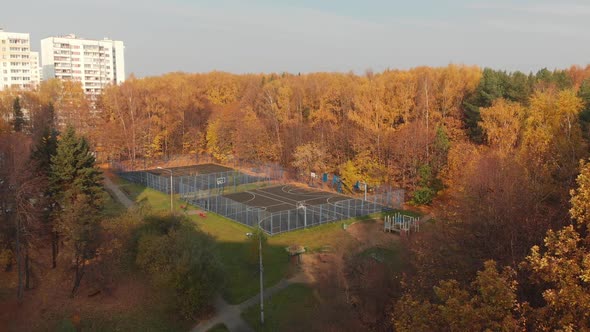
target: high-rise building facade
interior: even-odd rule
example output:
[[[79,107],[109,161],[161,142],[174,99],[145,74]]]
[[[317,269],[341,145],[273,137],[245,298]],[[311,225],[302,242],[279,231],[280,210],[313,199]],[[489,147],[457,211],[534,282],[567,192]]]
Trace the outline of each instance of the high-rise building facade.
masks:
[[[100,94],[103,88],[109,84],[119,84],[125,81],[124,45],[122,41],[111,40],[106,38],[102,40],[94,40],[78,38],[74,34],[60,37],[49,37],[41,40],[42,74],[43,79],[56,78],[81,82],[84,92],[91,97]]]
[[[28,33],[22,33],[8,32],[0,29],[0,90],[12,87],[20,88],[24,89],[36,87],[40,83],[39,68],[39,56],[37,52],[31,52],[30,45],[30,37]]]

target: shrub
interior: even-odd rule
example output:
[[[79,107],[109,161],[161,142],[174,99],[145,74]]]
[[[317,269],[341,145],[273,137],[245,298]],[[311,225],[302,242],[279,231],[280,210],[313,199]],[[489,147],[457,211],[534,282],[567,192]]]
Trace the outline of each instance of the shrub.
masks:
[[[153,282],[156,286],[169,288],[172,292],[179,310],[186,319],[193,319],[210,305],[216,292],[221,285],[222,280],[221,265],[214,249],[215,243],[211,237],[195,228],[196,227],[180,217],[170,216],[152,217],[148,218],[148,225],[142,230],[138,240],[136,262],[139,267],[150,275]]]
[[[430,204],[437,193],[432,189],[428,187],[420,187],[414,191],[414,193],[413,202],[417,204]]]

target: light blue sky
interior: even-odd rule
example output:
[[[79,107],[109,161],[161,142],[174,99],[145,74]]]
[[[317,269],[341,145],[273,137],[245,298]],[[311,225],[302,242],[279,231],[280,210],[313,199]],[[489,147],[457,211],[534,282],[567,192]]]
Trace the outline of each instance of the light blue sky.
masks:
[[[221,70],[239,73],[250,72],[274,72],[353,71],[361,73],[368,69],[380,71],[386,68],[408,68],[421,65],[442,66],[452,63],[472,64],[502,69],[530,71],[542,68],[565,68],[572,64],[590,64],[590,1],[557,0],[551,1],[511,1],[421,0],[405,1],[366,0],[362,1],[342,0],[252,0],[248,1],[230,0],[104,0],[100,1],[78,0],[34,0],[30,1],[11,1],[0,6],[0,26],[7,31],[31,33],[33,50],[39,50],[39,39],[49,36],[72,33],[89,38],[111,37],[125,41],[127,74],[134,73],[138,76],[156,75],[172,71],[201,72]]]

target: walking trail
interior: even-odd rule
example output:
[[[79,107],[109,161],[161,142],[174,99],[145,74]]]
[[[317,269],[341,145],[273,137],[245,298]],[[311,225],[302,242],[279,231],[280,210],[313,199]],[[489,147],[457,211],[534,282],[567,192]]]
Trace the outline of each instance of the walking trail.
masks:
[[[127,208],[128,208],[132,207],[134,203],[122,192],[118,186],[113,183],[111,179],[108,176],[104,176],[104,184],[106,188],[114,194],[118,201],[122,204]]]
[[[219,295],[215,298],[214,305],[216,314],[206,321],[202,321],[192,329],[192,332],[205,332],[218,324],[223,323],[231,332],[246,332],[255,331],[240,317],[243,310],[259,303],[260,299],[260,293],[241,303],[236,305],[230,305]],[[300,273],[289,279],[283,279],[277,284],[264,290],[264,298],[266,299],[281,290],[294,283],[303,283],[307,281],[305,276]],[[105,187],[114,194],[118,201],[127,208],[131,208],[134,204],[132,200],[128,198],[126,194],[107,176],[104,176],[104,183]]]
[[[260,299],[260,293],[237,305],[230,305],[220,296],[216,297],[214,304],[216,315],[207,320],[201,322],[192,329],[192,332],[205,332],[217,325],[223,323],[229,331],[236,332],[246,332],[255,331],[242,319],[241,315],[242,311],[250,307],[259,303]],[[282,280],[277,284],[264,290],[264,298],[266,299],[279,291],[284,289],[294,283],[298,283],[303,281],[301,276],[299,275],[292,278]]]

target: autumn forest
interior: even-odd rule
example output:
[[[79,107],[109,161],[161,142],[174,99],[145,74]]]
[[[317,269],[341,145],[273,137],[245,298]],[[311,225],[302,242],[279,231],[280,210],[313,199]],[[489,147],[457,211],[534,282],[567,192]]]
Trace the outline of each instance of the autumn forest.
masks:
[[[68,151],[92,152],[98,165],[116,161],[137,169],[182,156],[207,156],[219,164],[279,164],[304,182],[311,171],[340,174],[349,189],[360,178],[372,186],[385,185],[405,189],[406,207],[434,217],[421,232],[401,240],[404,269],[388,276],[388,305],[383,307],[383,324],[371,328],[375,330],[418,331],[507,330],[569,331],[590,329],[590,236],[590,166],[588,161],[590,136],[590,66],[532,73],[512,72],[461,65],[363,73],[251,74],[238,75],[222,72],[201,74],[171,73],[159,77],[130,78],[121,85],[107,87],[96,100],[89,100],[75,81],[46,80],[35,91],[0,90],[0,178],[11,179],[11,185],[0,183],[1,206],[23,205],[17,226],[2,216],[0,227],[0,269],[14,272],[14,265],[35,260],[36,250],[26,248],[47,248],[46,255],[55,259],[61,238],[88,236],[98,230],[75,224],[76,217],[97,213],[104,205],[86,204],[104,195],[90,184],[99,174],[84,174],[85,183],[75,190],[57,171],[60,156],[67,160]],[[72,295],[83,276],[85,251],[96,251],[88,242],[71,248],[75,263]],[[30,197],[46,197],[65,209],[62,216],[45,211],[32,212]],[[78,164],[93,164],[88,160],[79,160]],[[26,228],[26,236],[15,235]],[[50,221],[37,223],[36,218]]]

